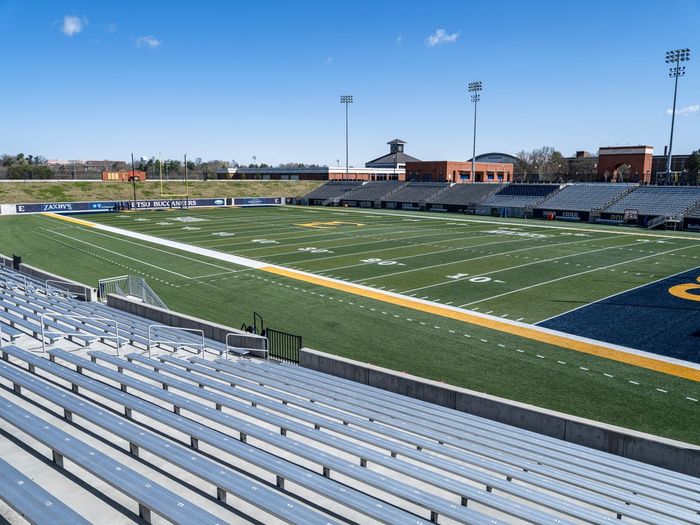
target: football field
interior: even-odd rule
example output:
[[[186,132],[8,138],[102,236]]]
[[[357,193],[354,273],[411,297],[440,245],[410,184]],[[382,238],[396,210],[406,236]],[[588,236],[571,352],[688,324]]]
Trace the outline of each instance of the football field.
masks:
[[[700,236],[685,232],[658,232],[575,224],[509,220],[470,216],[333,208],[282,207],[276,208],[189,210],[90,215],[71,222],[47,216],[3,217],[0,232],[3,251],[21,254],[25,262],[94,286],[99,279],[128,273],[143,276],[171,308],[236,327],[259,312],[270,327],[303,335],[306,346],[515,400],[697,443],[700,386],[693,363],[682,366],[667,357],[677,357],[664,339],[665,318],[659,318],[659,334],[645,350],[659,355],[659,365],[647,366],[647,355],[625,354],[621,359],[601,351],[588,351],[580,340],[549,335],[541,327],[615,297],[625,297],[628,290],[645,291],[647,286],[688,287],[683,283],[664,286],[675,275],[691,275],[700,265]],[[684,292],[675,311],[666,307],[670,321],[693,313],[693,292]],[[635,332],[633,316],[600,318],[597,322],[615,327],[622,335]],[[690,332],[682,358],[698,362]]]

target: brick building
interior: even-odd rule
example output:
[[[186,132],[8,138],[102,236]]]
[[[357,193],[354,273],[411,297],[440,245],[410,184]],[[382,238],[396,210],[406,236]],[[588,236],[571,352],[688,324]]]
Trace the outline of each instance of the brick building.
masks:
[[[418,161],[418,162],[406,162],[405,175],[406,180],[463,183],[480,182],[503,183],[512,181],[514,167],[512,163],[475,162],[475,176],[473,181],[471,176],[472,162],[456,161]]]

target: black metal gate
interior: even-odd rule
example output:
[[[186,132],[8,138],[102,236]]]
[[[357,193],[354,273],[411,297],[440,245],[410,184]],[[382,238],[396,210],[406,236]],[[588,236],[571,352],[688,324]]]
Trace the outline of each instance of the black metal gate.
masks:
[[[263,335],[267,336],[269,344],[269,357],[297,364],[299,363],[299,350],[303,347],[302,342],[302,336],[292,334],[268,328],[264,331]]]

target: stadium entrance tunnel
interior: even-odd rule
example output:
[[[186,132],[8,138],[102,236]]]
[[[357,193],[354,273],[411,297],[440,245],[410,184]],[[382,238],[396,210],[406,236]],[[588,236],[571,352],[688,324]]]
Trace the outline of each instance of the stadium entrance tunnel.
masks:
[[[700,364],[700,267],[600,301],[540,323],[541,326],[657,354]]]

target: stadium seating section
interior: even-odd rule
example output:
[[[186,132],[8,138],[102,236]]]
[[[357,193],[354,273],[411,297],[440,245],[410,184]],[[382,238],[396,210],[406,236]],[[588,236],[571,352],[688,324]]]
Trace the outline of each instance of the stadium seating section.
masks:
[[[442,522],[494,525],[509,523],[611,523],[618,518],[638,524],[697,523],[697,482],[694,478],[293,365],[233,354],[221,356],[227,350],[207,340],[207,353],[200,353],[197,341],[159,326],[161,335],[183,340],[161,344],[151,356],[144,351],[144,327],[151,322],[96,303],[87,303],[8,269],[0,269],[0,325],[3,329],[0,368],[0,512],[14,523],[23,517],[36,524],[150,522],[152,518],[178,524],[283,523],[314,525],[361,523],[424,524]],[[111,338],[116,320],[125,335],[119,349]],[[50,346],[44,353],[37,344],[43,323]]]
[[[568,184],[559,191],[553,194],[538,205],[539,208],[550,210],[563,210],[590,211],[602,208],[638,186],[630,184],[583,183],[578,184]]]
[[[531,207],[543,199],[548,195],[559,189],[559,185],[547,184],[510,184],[486,199],[481,203],[485,206],[498,207],[512,207],[516,208]]]
[[[471,184],[454,184],[447,190],[427,199],[426,202],[434,204],[447,205],[462,205],[469,206],[480,202],[487,197],[503,188],[504,185],[488,183],[475,183]]]
[[[406,183],[405,182],[399,181],[371,181],[352,191],[343,196],[342,201],[354,201],[358,202],[367,201],[372,201],[372,202],[380,200],[385,196],[396,190]]]
[[[411,203],[419,204],[424,202],[429,198],[445,190],[449,187],[449,183],[431,182],[409,182],[397,191],[381,200],[388,202]]]
[[[303,197],[308,200],[311,201],[333,199],[338,198],[347,192],[356,188],[362,185],[362,182],[356,181],[330,181]]]
[[[628,209],[637,210],[640,215],[659,216],[667,215],[672,216],[682,215],[687,210],[700,202],[700,187],[648,186],[642,186],[606,208],[604,211],[614,213],[622,213]]]

